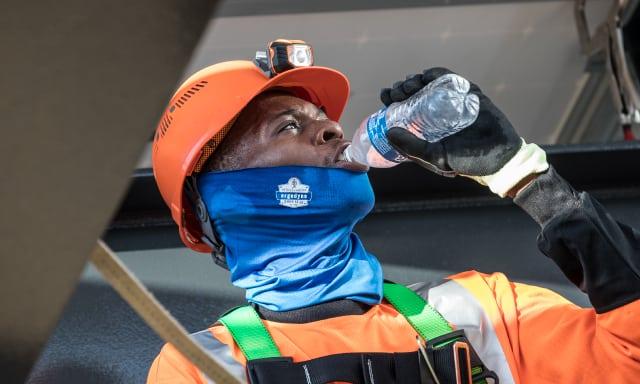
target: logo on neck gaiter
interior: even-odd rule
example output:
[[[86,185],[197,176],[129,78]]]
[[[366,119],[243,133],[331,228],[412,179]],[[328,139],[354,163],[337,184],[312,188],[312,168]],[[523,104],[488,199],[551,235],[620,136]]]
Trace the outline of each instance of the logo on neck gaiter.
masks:
[[[309,185],[303,184],[297,177],[291,177],[286,184],[282,184],[278,185],[278,189],[276,192],[276,198],[279,202],[280,205],[292,208],[304,207],[308,205],[312,195]]]

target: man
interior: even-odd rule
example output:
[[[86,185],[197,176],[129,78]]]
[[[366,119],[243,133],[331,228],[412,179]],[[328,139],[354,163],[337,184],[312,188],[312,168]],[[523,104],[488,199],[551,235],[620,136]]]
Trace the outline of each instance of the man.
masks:
[[[542,226],[538,245],[591,300],[594,309],[581,309],[549,290],[510,282],[503,274],[486,275],[473,271],[457,274],[438,284],[421,283],[410,287],[419,296],[383,282],[380,264],[364,247],[352,229],[373,207],[373,193],[366,177],[367,166],[345,161],[342,153],[348,144],[337,121],[348,98],[347,78],[331,69],[309,66],[278,71],[277,63],[259,68],[253,62],[239,61],[216,64],[192,76],[177,90],[157,130],[153,151],[154,175],[187,247],[213,253],[217,263],[229,268],[232,283],[244,289],[251,307],[231,312],[212,327],[193,335],[215,358],[243,382],[262,383],[288,382],[437,383],[523,383],[634,382],[640,373],[640,331],[636,325],[640,309],[640,233],[614,221],[600,205],[587,194],[575,192],[546,162],[542,149],[522,141],[507,119],[474,84],[470,90],[480,98],[480,113],[474,124],[438,143],[428,143],[399,128],[388,129],[387,137],[398,152],[437,173],[468,176],[490,187],[496,194],[509,197]],[[211,382],[170,345],[165,345],[150,369],[148,383],[204,383]],[[435,68],[410,77],[381,92],[384,104],[403,100],[449,70]],[[435,309],[428,321],[422,316],[431,309],[420,300],[421,296]],[[406,307],[408,301],[419,307],[418,312]],[[427,333],[441,326],[447,328],[441,332]]]

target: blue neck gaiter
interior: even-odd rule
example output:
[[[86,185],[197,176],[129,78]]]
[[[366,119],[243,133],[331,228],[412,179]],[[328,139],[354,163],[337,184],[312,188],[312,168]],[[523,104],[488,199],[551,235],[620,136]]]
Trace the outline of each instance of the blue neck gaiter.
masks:
[[[339,169],[301,166],[246,169],[235,171],[205,173],[198,178],[198,186],[215,228],[226,248],[226,257],[233,284],[246,290],[246,300],[276,311],[287,311],[337,299],[350,299],[370,304],[380,303],[382,296],[382,271],[378,260],[366,251],[357,235],[352,232],[353,228],[373,207],[374,195],[366,174]]]

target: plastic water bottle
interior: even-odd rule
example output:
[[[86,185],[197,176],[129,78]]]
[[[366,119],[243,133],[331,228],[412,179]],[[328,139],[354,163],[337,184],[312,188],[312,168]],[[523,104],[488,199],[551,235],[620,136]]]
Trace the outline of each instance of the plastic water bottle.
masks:
[[[386,137],[387,130],[392,127],[401,127],[430,142],[436,142],[446,137],[456,133],[474,123],[479,113],[479,100],[477,95],[469,93],[470,85],[467,80],[457,74],[447,74],[438,78],[404,101],[395,103],[381,109],[364,120],[354,135],[351,145],[344,152],[344,158],[348,161],[353,161],[378,168],[385,168],[392,167],[407,159],[395,150],[388,141]]]

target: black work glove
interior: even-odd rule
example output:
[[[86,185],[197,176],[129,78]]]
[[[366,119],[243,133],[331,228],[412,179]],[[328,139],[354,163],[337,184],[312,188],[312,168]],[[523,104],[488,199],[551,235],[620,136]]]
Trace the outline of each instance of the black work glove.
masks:
[[[396,127],[391,127],[387,133],[388,140],[398,152],[422,166],[438,174],[452,177],[456,175],[477,176],[492,175],[502,168],[519,151],[523,142],[507,118],[474,83],[470,83],[470,91],[479,97],[479,115],[474,123],[460,131],[437,142],[431,143],[421,139],[404,129]],[[380,99],[387,106],[394,102],[403,101],[440,76],[454,72],[444,68],[431,68],[422,73],[408,76],[405,81],[395,83],[392,88],[382,89]]]

